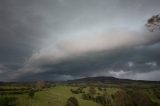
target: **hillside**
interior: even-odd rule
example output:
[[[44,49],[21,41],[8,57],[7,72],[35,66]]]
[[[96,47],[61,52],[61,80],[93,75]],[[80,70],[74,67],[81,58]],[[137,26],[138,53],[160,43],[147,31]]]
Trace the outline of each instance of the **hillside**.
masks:
[[[123,79],[112,77],[99,76],[97,77],[89,77],[78,79],[72,80],[68,80],[67,83],[95,83],[110,84],[121,84],[125,83],[126,84],[139,83],[143,83],[158,84],[159,86],[160,82],[160,81],[152,81],[138,80],[124,79]]]

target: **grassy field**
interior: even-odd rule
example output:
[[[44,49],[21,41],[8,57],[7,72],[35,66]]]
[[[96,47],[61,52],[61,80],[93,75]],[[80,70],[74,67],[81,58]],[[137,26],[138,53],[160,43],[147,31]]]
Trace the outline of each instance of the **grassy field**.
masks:
[[[75,88],[74,87],[62,86],[56,86],[56,87],[45,89],[44,91],[36,92],[34,97],[33,98],[29,98],[27,94],[19,95],[18,98],[17,102],[18,106],[32,106],[30,105],[37,106],[65,106],[66,104],[67,99],[72,96],[76,97],[78,99],[79,103],[80,106],[98,106],[98,104],[94,102],[86,100],[84,100],[81,98],[81,94],[74,94],[71,92],[70,91],[71,88]]]
[[[12,97],[16,97],[16,105],[13,106],[66,106],[67,101],[69,97],[74,97],[78,100],[79,104],[79,106],[103,106],[99,104],[92,100],[84,100],[82,97],[82,95],[83,93],[74,94],[76,93],[71,92],[71,89],[75,89],[75,90],[79,88],[78,85],[76,88],[76,86],[58,85],[58,86],[46,88],[40,91],[35,92],[35,95],[33,97],[29,97],[28,93],[16,94],[9,94],[1,95],[0,97],[5,97],[7,96]],[[121,88],[117,87],[102,87],[102,89],[101,91],[98,87],[94,87],[96,92],[96,96],[99,95],[104,95],[102,94],[106,93],[110,96],[114,95],[117,92],[121,90]],[[143,90],[153,102],[160,104],[160,99],[159,99],[156,97],[153,89],[143,89]],[[83,92],[87,94],[88,92],[89,94],[89,88],[88,86],[84,88],[83,87]],[[0,88],[7,88],[7,91],[10,88],[18,89],[18,87],[7,87],[1,86]],[[3,106],[4,105],[0,105],[1,106]],[[154,106],[159,106],[157,105],[156,105]],[[24,86],[23,88],[25,88]],[[159,92],[158,90],[157,92]]]

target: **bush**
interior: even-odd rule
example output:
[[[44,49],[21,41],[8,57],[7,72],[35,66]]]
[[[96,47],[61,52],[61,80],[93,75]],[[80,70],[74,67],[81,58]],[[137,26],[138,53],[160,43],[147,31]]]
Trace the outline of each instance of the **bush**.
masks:
[[[18,98],[14,97],[0,97],[0,106],[16,106],[16,99]]]
[[[77,90],[71,89],[70,91],[74,94],[78,94],[81,93]]]
[[[81,86],[80,88],[74,89],[70,89],[71,92],[75,94],[84,93],[83,90],[83,88]]]
[[[83,93],[83,87],[79,87],[77,90],[80,92],[78,93]]]
[[[105,101],[103,96],[96,96],[96,102],[101,104],[105,104]]]
[[[114,106],[134,106],[133,102],[130,96],[123,90],[120,90],[116,92],[114,96]],[[140,106],[144,106],[146,105],[142,105]]]
[[[83,93],[82,95],[82,99],[87,100],[89,100],[90,99],[88,94]]]
[[[106,91],[108,89],[105,88],[102,90]]]
[[[160,90],[156,89],[153,89],[153,92],[155,96],[159,99],[160,99]]]
[[[96,95],[95,101],[103,106],[112,106],[111,100],[111,96],[110,98],[108,94],[107,96],[106,92],[105,94],[97,96]]]
[[[43,90],[46,86],[46,82],[42,80],[38,81],[36,83],[36,88],[38,91]]]
[[[67,101],[67,106],[79,106],[78,101],[75,97],[70,97]]]
[[[143,92],[145,91],[139,90],[137,91],[132,91],[134,92],[130,95],[132,95],[132,99],[135,105],[138,106],[151,106],[152,102],[148,96]]]
[[[111,96],[113,100],[115,99],[114,95],[112,94]]]
[[[90,94],[87,94],[83,93],[82,96],[83,99],[86,100],[95,100],[94,95]]]
[[[30,98],[33,98],[35,94],[35,91],[33,90],[31,90],[28,95]]]
[[[97,90],[102,91],[102,88],[100,87],[97,88],[99,89]]]
[[[92,95],[96,94],[96,92],[95,87],[91,86],[90,88],[89,86],[89,94],[93,94]]]

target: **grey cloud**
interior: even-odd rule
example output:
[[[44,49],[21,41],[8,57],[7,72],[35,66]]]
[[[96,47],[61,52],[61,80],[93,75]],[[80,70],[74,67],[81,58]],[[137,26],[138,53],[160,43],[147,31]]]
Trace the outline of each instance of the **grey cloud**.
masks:
[[[73,78],[82,77],[92,76],[101,75],[107,75],[107,76],[111,75],[116,77],[127,78],[137,79],[141,79],[140,77],[136,77],[138,74],[143,75],[143,73],[151,73],[155,71],[158,71],[160,68],[160,62],[158,57],[159,55],[159,48],[152,48],[147,46],[145,47],[136,49],[138,48],[122,49],[113,51],[105,52],[107,51],[89,54],[87,56],[83,56],[77,57],[73,59],[69,59],[62,61],[58,63],[44,63],[40,66],[38,66],[38,68],[40,72],[36,72],[36,73],[33,71],[27,74],[25,74],[26,78],[31,75],[35,76],[36,79],[38,75],[41,78],[48,79],[52,79],[56,78],[52,76],[57,75],[58,76],[65,75],[72,76]],[[135,64],[131,67],[130,67],[126,64],[131,61]],[[151,66],[147,64],[151,63],[155,63],[155,61],[157,65]],[[36,70],[36,69],[37,68],[33,69]]]
[[[112,70],[115,72],[122,69],[125,71],[132,71],[136,73],[143,72],[149,72],[159,69],[159,41],[160,39],[159,32],[155,33],[143,32],[141,28],[152,15],[159,13],[159,9],[160,0],[137,0],[133,1],[129,0],[78,0],[13,0],[1,0],[0,5],[0,64],[2,64],[0,76],[2,80],[9,80],[18,79],[23,80],[23,76],[29,79],[37,79],[44,78],[57,79],[70,79],[81,76],[89,76],[92,74],[96,74],[98,70]],[[135,64],[131,67],[128,67],[129,60]],[[16,69],[10,65],[17,65]],[[158,65],[153,65],[154,61]],[[12,73],[12,77],[8,75]],[[127,28],[120,29],[124,27]]]
[[[0,81],[12,81],[12,74],[18,72],[15,70],[19,70],[17,69],[21,68],[21,64],[11,64],[7,63],[9,64],[0,64],[0,74],[1,78],[0,76]]]

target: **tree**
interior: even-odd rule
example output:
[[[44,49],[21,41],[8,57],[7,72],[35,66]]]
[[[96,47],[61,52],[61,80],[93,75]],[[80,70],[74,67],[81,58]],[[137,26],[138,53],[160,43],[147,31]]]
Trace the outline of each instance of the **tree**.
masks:
[[[78,100],[74,97],[70,97],[67,101],[67,106],[79,106]]]
[[[114,96],[115,97],[114,100],[114,106],[134,106],[133,102],[130,96],[123,90],[120,90],[116,92]],[[146,105],[142,105],[140,106],[144,106]]]
[[[156,29],[160,29],[160,15],[159,14],[157,15],[152,16],[150,19],[149,18],[146,24],[146,27],[152,32],[156,30]]]
[[[149,97],[145,94],[143,90],[136,90],[138,91],[133,91],[132,96],[133,101],[136,106],[151,106],[152,102]]]
[[[36,86],[36,90],[43,90],[41,89],[45,88],[46,83],[44,82],[46,81],[41,80],[39,81],[37,81]]]

